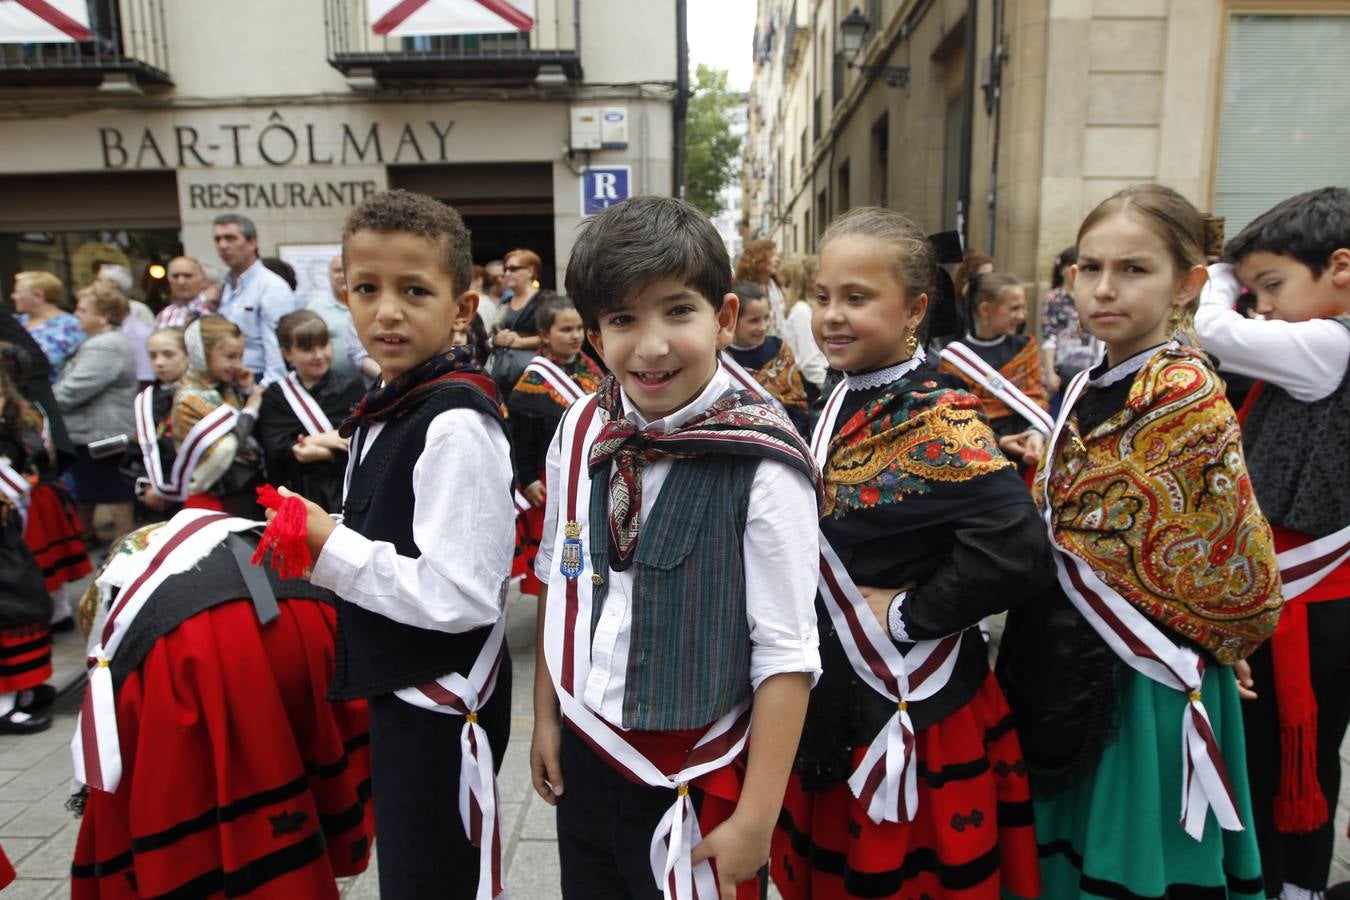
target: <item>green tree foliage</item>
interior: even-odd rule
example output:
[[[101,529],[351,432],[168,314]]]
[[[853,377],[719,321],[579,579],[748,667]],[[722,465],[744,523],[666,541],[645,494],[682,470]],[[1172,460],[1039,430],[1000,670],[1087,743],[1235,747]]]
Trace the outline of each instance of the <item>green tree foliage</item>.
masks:
[[[733,178],[739,177],[741,145],[740,137],[732,134],[729,110],[741,101],[739,95],[728,88],[728,75],[727,71],[700,64],[696,68],[695,82],[688,105],[686,132],[686,199],[709,215],[715,215],[720,209],[718,194]]]

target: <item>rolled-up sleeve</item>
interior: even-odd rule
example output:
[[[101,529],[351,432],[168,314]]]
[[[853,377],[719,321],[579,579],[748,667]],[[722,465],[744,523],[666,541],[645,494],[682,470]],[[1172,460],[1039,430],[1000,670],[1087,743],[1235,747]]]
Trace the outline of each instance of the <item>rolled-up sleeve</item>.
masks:
[[[819,526],[815,489],[804,475],[782,463],[767,460],[760,463],[751,488],[743,547],[745,564],[746,604],[751,640],[751,679],[754,690],[769,676],[787,673],[809,673],[814,684],[821,672],[815,602],[819,554]]]
[[[515,538],[508,442],[498,426],[474,410],[456,409],[437,415],[428,429],[425,446],[413,470],[413,539],[421,555],[415,558],[400,555],[393,543],[370,540],[347,526],[336,527],[314,565],[311,582],[332,590],[347,601],[407,625],[446,632],[463,632],[494,624],[502,613],[503,586],[509,573]]]

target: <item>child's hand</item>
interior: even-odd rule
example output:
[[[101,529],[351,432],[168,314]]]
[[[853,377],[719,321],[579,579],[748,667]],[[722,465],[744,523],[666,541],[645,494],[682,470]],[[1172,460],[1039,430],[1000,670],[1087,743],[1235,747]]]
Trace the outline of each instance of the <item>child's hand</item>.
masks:
[[[349,448],[349,440],[340,436],[336,430],[331,430],[312,436],[305,436],[304,440],[313,445],[340,452],[347,452]]]
[[[1024,450],[1022,456],[1023,462],[1031,468],[1038,464],[1044,452],[1045,446],[1045,437],[1041,432],[1033,430],[1027,433]]]
[[[858,589],[885,633],[890,637],[889,620],[889,608],[895,597],[900,592],[914,589],[912,581],[904,586],[891,588],[881,587],[859,586]]]
[[[561,725],[556,716],[536,716],[533,730],[530,753],[531,777],[534,788],[541,798],[550,805],[556,805],[565,790],[560,761]]]
[[[331,450],[315,441],[310,440],[302,434],[292,448],[292,452],[295,459],[302,464],[333,459],[333,454]]]
[[[247,393],[253,391],[255,384],[255,376],[252,370],[244,368],[240,370],[235,379],[236,387],[242,392]]]
[[[542,482],[536,481],[523,491],[523,495],[533,508],[540,508],[544,506],[546,498],[545,490]]]
[[[1258,698],[1258,694],[1254,690],[1254,680],[1249,663],[1245,660],[1239,660],[1232,666],[1237,681],[1238,693],[1241,700],[1253,700]]]
[[[317,561],[328,538],[338,525],[329,514],[318,505],[285,487],[281,487],[277,490],[281,495],[298,497],[305,503],[307,514],[306,528],[307,532],[307,543],[311,558]],[[274,510],[265,510],[268,523],[277,515]]]
[[[773,828],[772,822],[766,827],[754,825],[741,820],[734,814],[715,828],[692,850],[692,862],[696,865],[705,860],[715,860],[720,892],[722,900],[736,900],[736,886],[755,877],[759,870],[768,862]]]

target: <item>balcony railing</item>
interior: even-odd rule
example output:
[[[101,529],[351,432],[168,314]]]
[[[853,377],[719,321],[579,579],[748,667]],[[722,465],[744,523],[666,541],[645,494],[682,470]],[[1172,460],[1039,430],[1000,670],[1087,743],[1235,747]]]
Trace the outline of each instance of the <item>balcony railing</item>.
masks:
[[[428,35],[404,37],[375,34],[365,0],[324,0],[329,63],[346,75],[368,74],[382,80],[415,80],[532,81],[542,74],[580,80],[580,0],[535,0],[532,29],[526,32]]]
[[[90,40],[50,43],[5,43],[0,35],[0,85],[98,85],[110,74],[120,74],[132,82],[170,84],[165,18],[166,0],[88,0]]]

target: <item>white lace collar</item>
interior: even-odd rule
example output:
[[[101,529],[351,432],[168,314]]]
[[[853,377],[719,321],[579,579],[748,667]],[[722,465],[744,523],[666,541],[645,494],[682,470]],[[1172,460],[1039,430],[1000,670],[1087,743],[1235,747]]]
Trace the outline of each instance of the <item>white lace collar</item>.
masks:
[[[1156,352],[1163,349],[1177,346],[1177,342],[1173,341],[1165,344],[1156,345],[1133,355],[1115,366],[1108,369],[1099,375],[1089,377],[1089,384],[1098,388],[1105,388],[1131,377],[1144,367]]]
[[[844,373],[844,383],[849,391],[871,390],[891,384],[918,367],[925,360],[925,353],[921,345],[911,358],[903,362],[877,370],[856,374]]]

